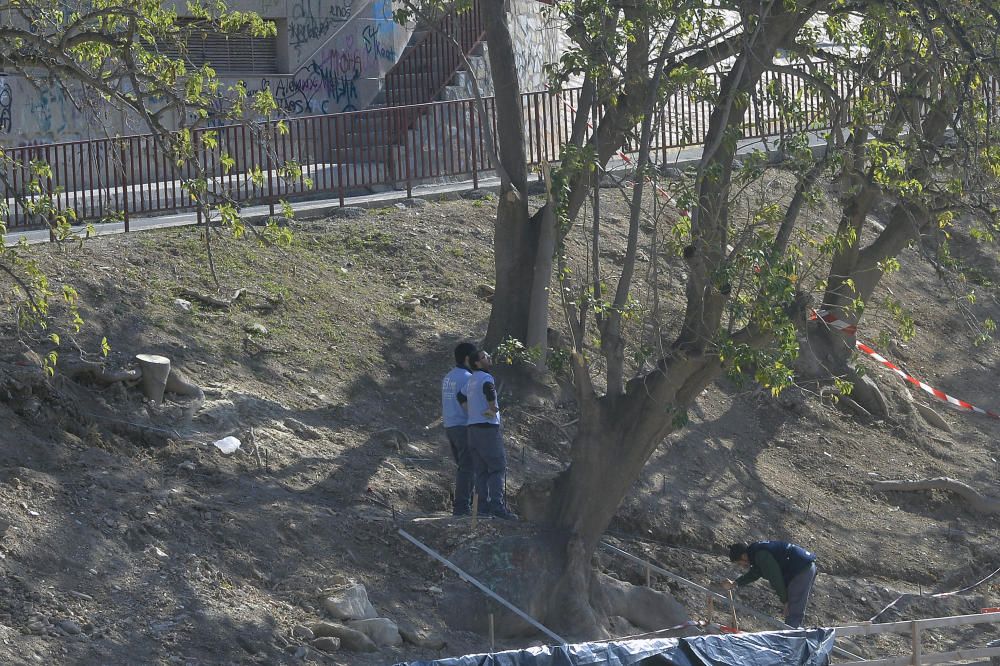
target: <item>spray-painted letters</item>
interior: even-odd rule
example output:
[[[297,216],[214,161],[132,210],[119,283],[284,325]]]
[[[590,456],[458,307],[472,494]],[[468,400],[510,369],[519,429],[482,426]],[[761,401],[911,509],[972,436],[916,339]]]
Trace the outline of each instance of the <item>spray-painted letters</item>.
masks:
[[[362,35],[366,51],[373,61],[380,59],[386,60],[394,63],[396,59],[396,52],[391,43],[388,44],[381,41],[379,37],[379,31],[380,27],[378,23],[374,23],[364,27]]]
[[[12,96],[11,88],[5,79],[0,78],[0,133],[10,133],[12,129]]]
[[[309,43],[327,36],[334,25],[343,23],[350,19],[353,8],[353,0],[325,0],[298,0],[292,7],[288,23],[289,45],[300,53]]]

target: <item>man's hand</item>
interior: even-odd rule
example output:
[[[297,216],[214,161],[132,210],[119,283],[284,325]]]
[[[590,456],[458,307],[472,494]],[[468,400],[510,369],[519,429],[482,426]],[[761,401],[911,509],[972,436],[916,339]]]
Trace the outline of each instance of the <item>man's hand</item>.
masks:
[[[735,589],[735,581],[727,578],[723,580],[720,584],[723,589],[728,591]]]
[[[498,408],[492,407],[482,413],[483,417],[488,418],[492,418],[498,414]]]

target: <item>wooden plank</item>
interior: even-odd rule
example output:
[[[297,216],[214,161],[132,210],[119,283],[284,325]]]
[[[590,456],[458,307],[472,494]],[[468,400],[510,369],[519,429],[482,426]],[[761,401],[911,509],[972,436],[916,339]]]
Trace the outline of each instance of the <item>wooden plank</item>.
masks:
[[[962,660],[976,659],[983,657],[995,657],[1000,656],[1000,648],[973,648],[941,653],[924,653],[921,657],[921,666],[928,666]],[[846,662],[845,666],[909,666],[912,662],[912,655],[905,655],[896,657],[872,660]],[[969,666],[990,666],[990,661],[966,665]]]
[[[922,657],[923,661],[921,663],[927,665],[945,663],[962,660],[975,659],[983,657],[993,657],[1000,656],[1000,648],[973,648],[971,649],[963,649],[950,652],[927,654]]]
[[[988,613],[924,619],[917,621],[922,629],[940,628],[972,624],[981,624],[1000,623],[1000,613]],[[838,636],[871,635],[885,633],[911,633],[913,621],[899,621],[898,622],[871,624],[851,625],[834,628]]]

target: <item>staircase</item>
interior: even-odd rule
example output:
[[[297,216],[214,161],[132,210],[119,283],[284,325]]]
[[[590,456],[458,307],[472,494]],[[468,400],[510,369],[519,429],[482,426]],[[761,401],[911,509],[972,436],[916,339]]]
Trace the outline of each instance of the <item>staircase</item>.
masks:
[[[446,99],[466,99],[472,97],[472,79],[477,72],[465,72],[463,55],[478,72],[484,69],[484,59],[481,53],[485,32],[478,0],[473,0],[471,7],[460,13],[453,8],[439,20],[435,29],[419,25],[396,63],[385,75],[383,89],[368,108],[387,108],[410,107],[435,101],[442,97]],[[392,180],[403,180],[406,172],[417,178],[433,175],[424,173],[411,155],[409,169],[406,165],[406,144],[412,143],[413,128],[418,124],[439,123],[443,120],[435,117],[431,107],[423,109],[408,108],[390,116],[391,120],[378,123],[378,127],[371,126],[375,118],[356,117],[347,140],[362,140],[374,156],[383,156],[374,167],[385,170]]]
[[[398,106],[422,104],[435,100],[452,79],[463,63],[463,56],[469,55],[483,40],[485,31],[480,10],[479,0],[473,0],[472,6],[461,14],[452,8],[439,22],[435,30],[426,29],[415,31],[397,63],[385,74],[383,94],[385,106]]]

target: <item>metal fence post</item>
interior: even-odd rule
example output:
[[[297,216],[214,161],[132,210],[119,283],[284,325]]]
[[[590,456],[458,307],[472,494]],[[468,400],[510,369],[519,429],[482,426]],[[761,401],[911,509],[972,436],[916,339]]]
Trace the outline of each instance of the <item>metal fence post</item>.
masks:
[[[120,175],[122,186],[122,209],[124,224],[124,229],[127,234],[130,230],[130,217],[128,200],[129,194],[129,184],[128,177],[125,166],[125,144],[126,140],[122,139],[118,145],[118,155],[120,167]]]
[[[273,164],[270,150],[268,152],[265,145],[266,157],[267,177],[268,193],[269,215],[273,218],[275,214],[273,180]],[[277,156],[277,132],[275,123],[271,123],[273,132],[270,136],[275,139],[271,147]]]
[[[470,121],[471,148],[472,170],[474,189],[478,189],[479,185],[478,175],[478,154],[477,147],[479,143],[479,136],[476,129],[476,120],[478,113],[478,108],[475,102],[471,102],[470,111],[469,115]],[[483,105],[485,108],[485,101]]]

